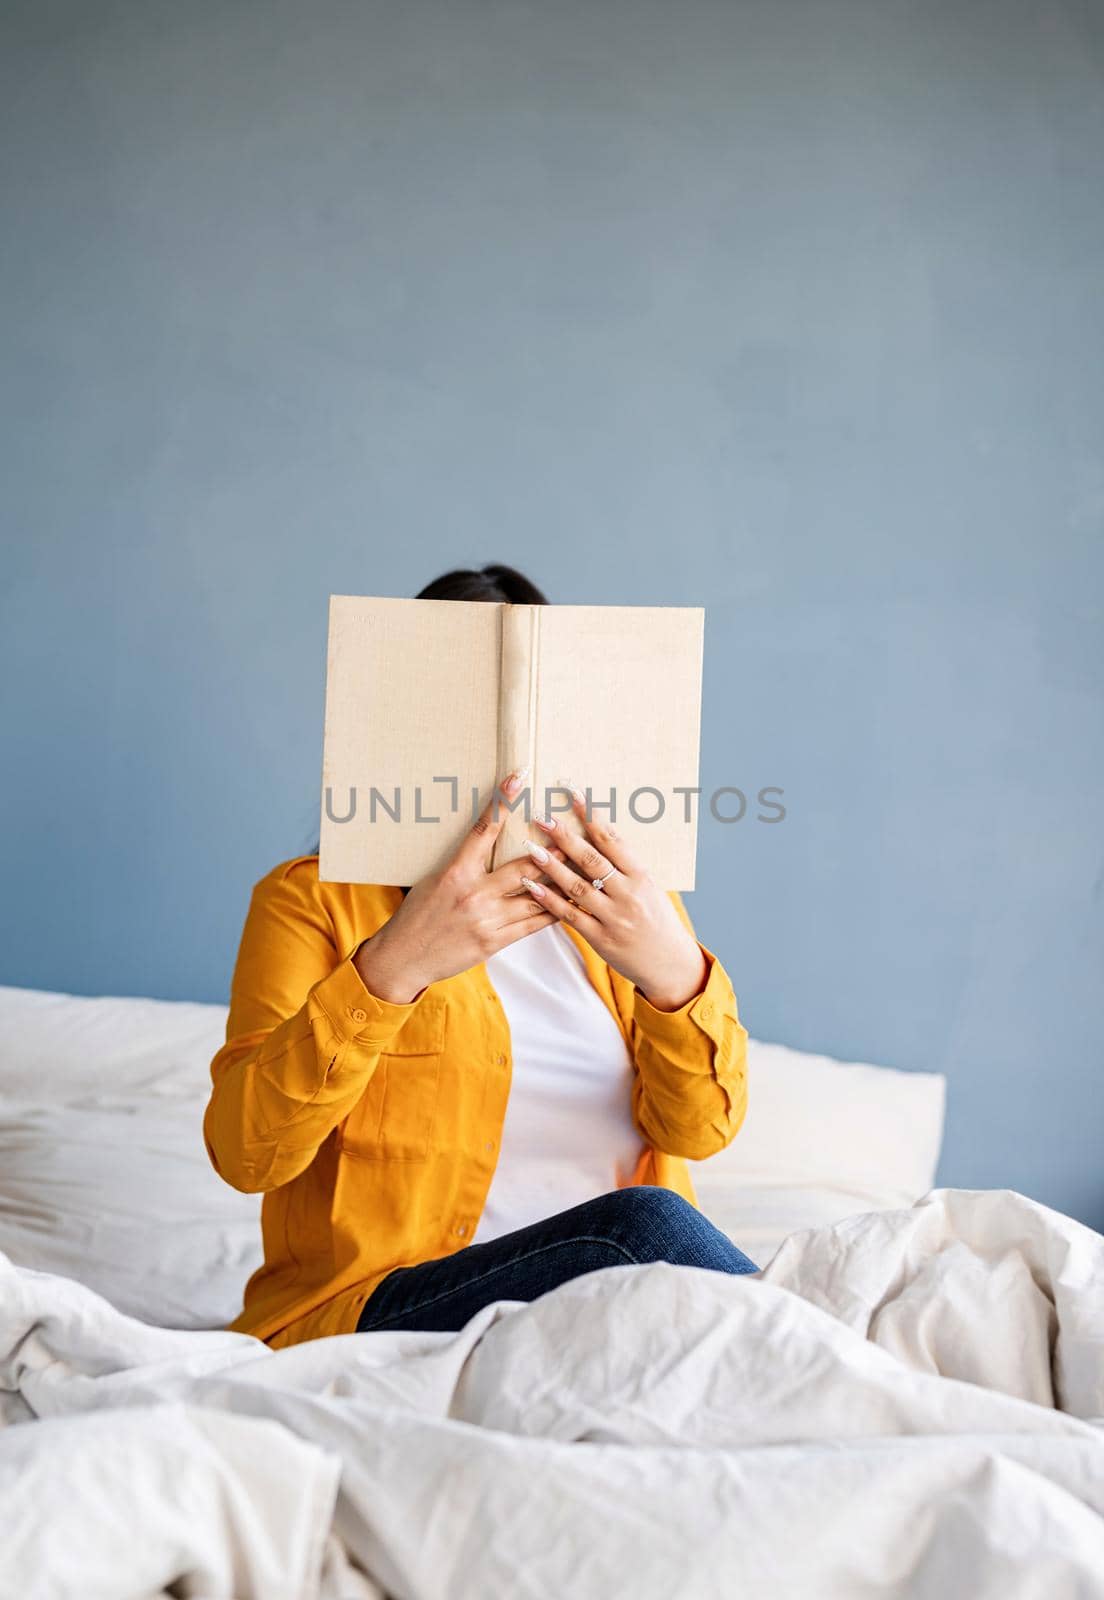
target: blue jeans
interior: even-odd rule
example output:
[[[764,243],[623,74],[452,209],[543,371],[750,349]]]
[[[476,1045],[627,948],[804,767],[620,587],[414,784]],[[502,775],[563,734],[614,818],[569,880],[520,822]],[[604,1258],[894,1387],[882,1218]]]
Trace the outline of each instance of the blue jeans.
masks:
[[[633,1186],[608,1193],[538,1222],[442,1258],[394,1269],[376,1287],[361,1312],[356,1331],[457,1331],[485,1305],[498,1300],[530,1301],[581,1274],[611,1266],[661,1261],[737,1274],[753,1273],[759,1269],[695,1207],[671,1190],[653,1186]]]

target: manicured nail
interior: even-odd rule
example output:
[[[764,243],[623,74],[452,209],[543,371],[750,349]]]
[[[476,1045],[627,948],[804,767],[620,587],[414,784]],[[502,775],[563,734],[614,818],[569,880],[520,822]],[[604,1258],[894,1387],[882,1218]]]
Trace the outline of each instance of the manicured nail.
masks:
[[[538,898],[544,898],[546,893],[545,888],[526,877],[522,877],[521,882],[524,888],[530,893]]]
[[[576,800],[585,804],[586,797],[582,790],[570,780],[565,780],[565,785]]]
[[[504,791],[512,794],[518,790],[529,776],[531,769],[527,766],[512,773],[504,780],[502,787]]]
[[[554,830],[557,825],[554,818],[546,817],[538,814],[534,814],[533,821],[542,828],[548,831]]]
[[[525,848],[536,863],[543,864],[549,861],[549,852],[544,848],[535,842],[528,839],[524,841]]]

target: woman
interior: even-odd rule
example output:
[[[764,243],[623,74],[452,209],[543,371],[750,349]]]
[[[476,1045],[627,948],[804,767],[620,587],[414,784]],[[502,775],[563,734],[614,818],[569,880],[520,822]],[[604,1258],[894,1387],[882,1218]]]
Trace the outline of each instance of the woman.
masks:
[[[696,940],[679,896],[660,892],[613,829],[587,819],[581,797],[575,807],[585,839],[542,820],[524,858],[489,870],[500,825],[493,801],[445,868],[410,888],[318,882],[317,852],[276,865],[253,889],[232,983],[226,1043],[215,1056],[204,1133],[212,1163],[236,1189],[262,1193],[264,1263],[247,1284],[244,1309],[233,1325],[278,1347],[329,1334],[380,1329],[454,1330],[495,1299],[529,1300],[582,1273],[606,1266],[661,1260],[744,1274],[758,1269],[697,1210],[686,1162],[718,1152],[737,1134],[746,1106],[745,1035],[725,968]],[[545,604],[537,588],[509,567],[447,573],[418,597]],[[500,788],[516,797],[526,776],[514,773]]]

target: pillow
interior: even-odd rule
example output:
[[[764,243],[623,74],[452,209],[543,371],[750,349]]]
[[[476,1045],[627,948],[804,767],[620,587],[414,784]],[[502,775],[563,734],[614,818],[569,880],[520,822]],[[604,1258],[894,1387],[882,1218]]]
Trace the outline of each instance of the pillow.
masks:
[[[88,998],[53,992],[0,986],[0,1103],[7,1100],[47,1104],[71,1101],[74,1096],[103,1091],[114,1093],[140,1091],[144,1095],[201,1094],[206,1100],[210,1060],[225,1040],[226,1006],[135,998]]]
[[[836,1223],[851,1214],[908,1207],[932,1188],[942,1141],[946,1079],[939,1074],[903,1071],[808,1054],[784,1046],[748,1040],[749,1105],[744,1124],[732,1143],[716,1156],[688,1164],[702,1211],[762,1268],[789,1233]]]
[[[209,1062],[225,1038],[226,1007],[142,999],[88,998],[0,987],[0,1250],[20,1265],[72,1277],[97,1291],[124,1312],[168,1328],[222,1327],[239,1313],[245,1281],[261,1260],[260,1196],[240,1194],[222,1181],[210,1165],[202,1140],[202,1118],[209,1091]]]

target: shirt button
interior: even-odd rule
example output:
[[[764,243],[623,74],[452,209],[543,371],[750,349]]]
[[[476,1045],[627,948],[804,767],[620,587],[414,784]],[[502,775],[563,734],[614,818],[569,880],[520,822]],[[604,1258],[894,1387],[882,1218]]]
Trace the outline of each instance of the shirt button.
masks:
[[[456,1229],[456,1234],[462,1237],[466,1235],[468,1231],[468,1228],[466,1224],[460,1224]]]
[[[359,1024],[364,1023],[367,1019],[367,1014],[365,1010],[361,1008],[354,1008],[349,1013],[353,1021]]]
[[[502,1066],[506,1065],[507,1058],[505,1054],[499,1053],[495,1059],[497,1065]]]
[[[700,1015],[703,1021],[707,1021],[710,1017],[712,1013],[712,1007],[711,1003],[707,1002],[700,1007]]]
[[[494,1149],[494,1140],[489,1140],[485,1142],[485,1150],[489,1152]]]

